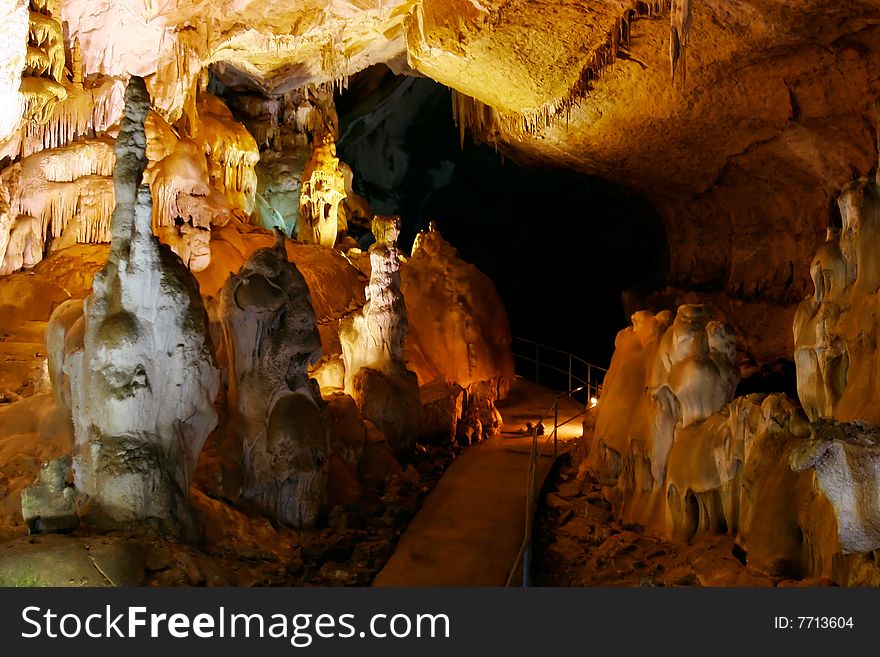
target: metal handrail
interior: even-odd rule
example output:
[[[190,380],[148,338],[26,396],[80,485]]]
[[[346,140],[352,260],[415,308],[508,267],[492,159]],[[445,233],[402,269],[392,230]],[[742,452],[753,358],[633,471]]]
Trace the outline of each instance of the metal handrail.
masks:
[[[584,414],[597,403],[601,387],[601,382],[592,378],[593,371],[600,373],[603,380],[607,370],[566,352],[526,339],[514,337],[515,340],[535,346],[535,359],[518,354],[524,360],[535,363],[536,382],[537,384],[541,365],[540,354],[542,348],[562,354],[568,358],[568,371],[544,363],[545,367],[567,375],[569,383],[568,390],[557,395],[553,403],[535,426],[532,437],[527,480],[524,538],[509,572],[505,586],[511,586],[518,568],[522,563],[522,586],[528,587],[531,556],[532,531],[538,496],[537,481],[538,461],[543,457],[552,436],[554,461],[558,455],[558,429]],[[585,390],[589,393],[584,410],[560,423],[558,415],[559,411],[559,400]],[[548,434],[543,444],[538,449],[538,430],[552,413],[554,421],[552,434]],[[585,381],[573,374],[572,367],[574,361],[587,365],[587,380]],[[574,389],[571,384],[575,381],[581,385]]]
[[[598,397],[602,380],[607,372],[606,368],[600,367],[568,352],[518,336],[513,336],[512,341],[528,345],[528,351],[534,351],[533,355],[513,349],[514,357],[535,365],[535,382],[540,384],[542,368],[568,376],[567,394],[571,396],[576,390],[575,386],[588,388],[588,397]],[[541,358],[542,351],[549,351],[562,356],[567,360],[567,369],[563,369],[555,365],[548,363],[546,358]],[[574,368],[575,363],[586,368],[586,378],[575,373]]]

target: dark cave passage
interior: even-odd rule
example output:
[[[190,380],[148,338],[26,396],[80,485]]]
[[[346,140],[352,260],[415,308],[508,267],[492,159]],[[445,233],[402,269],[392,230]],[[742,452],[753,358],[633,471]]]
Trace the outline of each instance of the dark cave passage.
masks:
[[[494,282],[508,310],[513,335],[545,343],[604,366],[609,362],[616,333],[628,324],[620,296],[624,289],[656,288],[663,277],[667,245],[661,218],[649,204],[597,179],[564,170],[523,168],[489,146],[466,140],[463,146],[452,116],[450,90],[427,78],[397,76],[384,66],[375,66],[352,78],[349,88],[336,96],[340,125],[339,156],[355,171],[354,189],[369,201],[374,212],[402,215],[401,245],[407,250],[417,232],[433,221],[466,261],[473,263]]]

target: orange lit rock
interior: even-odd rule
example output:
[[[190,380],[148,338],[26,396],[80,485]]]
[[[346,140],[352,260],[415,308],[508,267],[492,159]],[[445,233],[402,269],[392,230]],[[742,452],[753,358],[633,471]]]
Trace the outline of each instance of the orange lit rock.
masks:
[[[229,433],[242,444],[243,496],[263,512],[285,524],[296,527],[313,525],[326,494],[327,468],[330,446],[319,396],[308,379],[307,369],[321,354],[321,344],[307,286],[297,267],[288,261],[282,236],[279,232],[277,245],[253,252],[238,274],[229,278],[222,292],[221,313],[225,345],[229,366]]]
[[[796,473],[789,462],[811,435],[811,429],[798,406],[782,394],[755,394],[732,399],[736,379],[732,345],[724,329],[703,307],[683,306],[673,320],[670,314],[636,313],[632,327],[618,334],[615,353],[598,405],[598,414],[587,457],[591,473],[605,487],[617,516],[683,542],[709,534],[731,533],[750,556],[750,564],[772,574],[796,577],[808,575],[831,576],[831,564],[841,545],[828,528],[835,525],[830,505],[817,491],[817,480],[811,472]]]
[[[474,266],[462,261],[453,247],[446,242],[435,229],[419,234],[413,248],[413,255],[401,268],[402,287],[410,319],[410,330],[406,344],[406,358],[423,385],[439,378],[464,387],[468,393],[469,414],[485,428],[486,437],[500,429],[500,417],[494,407],[495,402],[506,397],[513,374],[513,358],[510,350],[511,338],[506,312],[493,283]]]
[[[340,168],[332,135],[326,134],[321,142],[314,145],[311,157],[307,161],[302,175],[297,230],[297,237],[300,242],[307,244],[320,244],[331,248],[336,243],[337,235],[346,228],[344,216],[340,216],[340,205],[346,197],[346,188],[345,179]]]

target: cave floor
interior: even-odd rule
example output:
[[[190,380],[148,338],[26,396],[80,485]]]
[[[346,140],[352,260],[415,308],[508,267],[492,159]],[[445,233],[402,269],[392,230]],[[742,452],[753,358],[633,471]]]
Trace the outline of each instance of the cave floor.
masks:
[[[746,566],[746,556],[736,550],[733,537],[729,535],[704,537],[687,544],[674,542],[648,535],[640,527],[618,522],[610,515],[610,506],[603,496],[601,486],[589,479],[578,479],[576,467],[564,456],[546,481],[545,493],[536,518],[532,583],[539,586],[716,586],[739,587],[812,586],[830,585],[830,581],[815,579],[793,580],[770,576]]]
[[[503,433],[494,439],[467,449],[454,461],[430,495],[401,538],[396,551],[374,581],[374,586],[503,586],[516,559],[523,537],[528,464],[532,438],[526,423],[535,424],[551,406],[557,393],[520,378],[514,381],[507,404],[500,408],[504,421]],[[567,424],[559,430],[560,451],[567,449],[567,444],[582,433],[579,418]],[[580,414],[584,409],[575,401],[564,397],[560,402],[560,420]],[[545,478],[553,462],[551,446],[539,465],[539,480]],[[553,421],[551,416],[548,425],[544,439],[550,435]]]

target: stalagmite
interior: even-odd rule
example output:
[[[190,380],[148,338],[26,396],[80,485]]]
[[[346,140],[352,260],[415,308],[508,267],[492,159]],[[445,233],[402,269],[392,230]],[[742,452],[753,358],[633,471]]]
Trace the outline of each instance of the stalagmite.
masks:
[[[320,394],[308,375],[308,367],[321,356],[321,344],[308,287],[294,264],[287,260],[282,233],[278,233],[278,240],[274,248],[258,249],[248,260],[238,274],[230,277],[222,292],[221,315],[230,368],[228,401],[230,415],[229,432],[243,445],[244,498],[281,523],[296,527],[313,526],[326,493],[329,441]]]
[[[656,315],[642,311],[633,315],[633,327],[618,334],[612,365],[605,382],[590,454],[590,464],[598,479],[614,487],[613,495],[617,504],[627,508],[633,519],[646,524],[659,522],[652,499],[662,494],[667,478],[667,468],[680,433],[691,426],[697,427],[732,400],[739,376],[734,360],[735,353],[729,329],[712,317],[707,308],[696,305],[683,305],[674,318],[667,312]],[[640,405],[633,409],[634,399]]]
[[[842,230],[829,230],[827,242],[819,248],[810,270],[814,285],[814,294],[802,302],[796,312],[793,327],[798,393],[809,419],[832,418],[843,421],[858,420],[880,424],[880,411],[872,401],[877,395],[878,353],[873,339],[864,339],[880,331],[875,313],[879,303],[880,273],[875,254],[880,242],[880,184],[865,178],[846,185],[838,201],[843,223]]]
[[[175,255],[159,244],[151,231],[151,206],[149,189],[141,182],[146,165],[144,123],[150,103],[142,78],[132,77],[126,90],[124,117],[117,140],[114,176],[116,206],[112,218],[112,242],[107,266],[95,277],[92,294],[85,300],[82,345],[64,355],[63,371],[69,380],[75,439],[74,471],[76,487],[89,498],[88,514],[97,522],[113,525],[154,520],[167,531],[178,532],[187,529],[186,498],[200,449],[217,420],[213,405],[220,381],[207,340],[207,319],[195,279]]]
[[[299,241],[308,244],[319,244],[330,247],[335,245],[338,233],[346,227],[340,219],[340,205],[346,196],[344,176],[340,170],[333,137],[327,134],[322,141],[314,146],[311,158],[307,162],[303,173],[298,218],[297,237]]]
[[[813,439],[814,431],[800,407],[783,394],[751,394],[731,400],[736,381],[731,334],[704,307],[682,306],[674,318],[670,312],[634,314],[633,327],[618,334],[615,352],[599,401],[594,432],[587,451],[587,470],[602,484],[618,518],[682,542],[709,534],[729,533],[748,556],[749,566],[779,577],[827,576],[847,539],[863,540],[870,519],[841,528],[840,541],[827,530],[835,524],[832,507],[818,490],[832,491],[828,496],[834,506],[851,506],[861,493],[871,514],[877,505],[867,499],[878,491],[872,461],[854,463],[851,476],[840,467],[846,448]],[[822,456],[830,450],[840,457],[835,462]]]
[[[400,288],[400,253],[395,242],[375,244],[370,250],[371,274],[364,307],[341,321],[339,331],[345,368],[344,391],[353,396],[364,418],[376,425],[384,434],[389,444],[398,451],[404,452],[412,448],[419,433],[421,421],[418,382],[416,375],[407,369],[404,359],[404,348],[408,326],[406,306]]]

